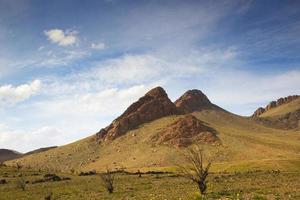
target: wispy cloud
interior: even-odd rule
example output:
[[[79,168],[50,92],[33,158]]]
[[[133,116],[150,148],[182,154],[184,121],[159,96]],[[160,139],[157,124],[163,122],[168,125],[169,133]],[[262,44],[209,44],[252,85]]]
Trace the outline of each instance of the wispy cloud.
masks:
[[[91,46],[92,49],[102,50],[106,48],[106,45],[105,44],[100,42],[101,43],[92,43]]]

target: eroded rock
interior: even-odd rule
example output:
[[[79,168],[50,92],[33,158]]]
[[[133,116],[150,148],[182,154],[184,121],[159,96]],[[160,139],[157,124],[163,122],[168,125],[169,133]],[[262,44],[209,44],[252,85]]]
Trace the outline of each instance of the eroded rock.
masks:
[[[173,145],[179,147],[185,147],[190,145],[195,142],[200,143],[214,144],[218,144],[220,141],[216,134],[218,133],[212,128],[208,126],[203,122],[198,119],[192,115],[186,115],[168,126],[163,130],[158,133],[149,140],[156,142],[160,144],[168,144]]]

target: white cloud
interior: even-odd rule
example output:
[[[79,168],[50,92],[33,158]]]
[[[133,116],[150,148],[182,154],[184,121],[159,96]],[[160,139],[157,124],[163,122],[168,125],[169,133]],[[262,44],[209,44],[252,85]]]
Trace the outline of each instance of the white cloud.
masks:
[[[41,81],[39,80],[35,80],[30,83],[20,85],[15,87],[11,85],[6,85],[0,86],[0,107],[7,105],[12,105],[19,102],[23,101],[31,97],[31,96],[36,94],[41,88]]]
[[[105,49],[106,45],[105,44],[100,42],[101,43],[92,43],[91,46],[92,49],[102,50]]]
[[[70,94],[58,97],[58,98],[43,101],[36,104],[34,109],[41,111],[47,115],[56,116],[60,118],[64,118],[75,117],[81,118],[83,116],[88,117],[93,116],[93,117],[101,115],[103,117],[113,116],[114,117],[122,112],[133,102],[145,94],[147,90],[148,90],[155,85],[136,85],[126,88],[121,89],[115,88],[110,88],[99,91],[84,93]]]
[[[75,44],[77,41],[78,40],[76,36],[77,34],[77,32],[75,31],[70,31],[66,30],[66,31],[59,29],[52,29],[50,30],[44,31],[44,33],[52,43],[55,43],[59,45],[60,46],[67,46]]]
[[[57,128],[46,126],[31,130],[27,132],[19,130],[14,130],[10,129],[6,126],[0,124],[0,144],[1,148],[4,148],[16,150],[24,153],[38,148],[52,146],[61,145],[69,141],[67,139],[65,136],[62,131],[57,129]]]
[[[99,83],[116,85],[119,84],[124,84],[128,85],[133,84],[137,84],[161,81],[168,79],[184,77],[201,73],[203,71],[203,67],[200,65],[198,65],[199,60],[195,60],[191,61],[189,57],[179,58],[175,61],[169,58],[164,58],[153,54],[143,54],[141,55],[125,55],[121,57],[107,60],[101,62],[95,63],[95,67],[89,69],[80,73],[76,74],[74,78],[76,80],[88,80],[90,81],[95,80]],[[197,56],[201,57],[200,55]]]

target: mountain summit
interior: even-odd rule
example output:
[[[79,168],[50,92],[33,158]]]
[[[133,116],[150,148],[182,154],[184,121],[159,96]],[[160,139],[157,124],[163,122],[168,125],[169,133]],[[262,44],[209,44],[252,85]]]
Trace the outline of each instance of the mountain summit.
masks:
[[[107,127],[102,129],[96,134],[98,139],[103,140],[112,140],[124,134],[128,131],[136,128],[140,125],[166,116],[179,114],[180,115],[188,114],[193,112],[215,107],[209,100],[206,95],[199,90],[195,89],[186,91],[174,104],[169,98],[167,94],[162,87],[156,87],[149,91],[142,97],[137,101],[130,105],[122,115],[116,119]]]
[[[109,126],[105,128],[100,130],[97,134],[97,138],[107,140],[116,138],[122,135],[128,131],[136,128],[140,125],[144,123],[149,122],[154,120],[165,116],[177,114],[178,112],[175,105],[171,101],[163,88],[157,87],[147,93],[137,101],[130,105],[124,113],[119,117],[112,122]]]
[[[186,92],[177,100],[175,102],[176,107],[181,111],[185,113],[189,113],[202,110],[206,108],[210,108],[212,105],[212,104],[207,97],[202,91],[195,89],[191,90],[189,90]]]

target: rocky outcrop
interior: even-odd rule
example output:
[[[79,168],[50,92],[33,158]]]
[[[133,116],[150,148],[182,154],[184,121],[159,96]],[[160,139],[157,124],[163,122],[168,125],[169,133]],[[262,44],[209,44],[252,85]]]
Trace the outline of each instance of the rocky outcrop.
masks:
[[[211,144],[218,144],[220,141],[216,134],[217,132],[212,128],[206,125],[201,121],[192,115],[186,115],[180,118],[152,137],[150,140],[159,144],[166,144],[178,147],[186,147],[196,142]]]
[[[212,106],[212,104],[204,93],[203,93],[199,90],[195,89],[193,90],[189,90],[182,95],[179,99],[175,101],[175,104],[179,111],[183,112],[184,113],[190,113],[195,111],[199,111],[207,108],[211,108]]]
[[[272,117],[259,117],[253,118],[253,119],[262,124],[268,126],[272,128],[282,129],[287,130],[292,129],[296,129],[300,127],[300,109],[295,110],[295,111],[287,113],[286,114]]]
[[[266,105],[265,112],[272,109],[276,107],[276,101],[271,101],[267,106]]]
[[[171,115],[178,114],[176,107],[171,101],[166,93],[162,87],[156,87],[147,93],[136,102],[129,106],[125,112],[119,117],[112,122],[109,126],[105,128],[100,130],[96,135],[98,139],[111,140],[116,138],[124,134],[128,131],[136,128],[140,125],[144,123],[149,122],[162,117]]]
[[[265,108],[259,107],[261,108],[259,108],[254,112],[253,116],[258,116],[265,112]]]
[[[300,96],[298,95],[294,95],[286,97],[282,98],[279,98],[276,102],[276,106],[280,106],[280,105],[288,103],[299,98]]]
[[[273,101],[271,102],[264,108],[261,107],[256,110],[252,116],[254,117],[258,117],[259,116],[265,112],[267,112],[267,111],[282,105],[285,104],[289,103],[299,98],[300,96],[298,95],[292,95],[287,97],[281,98],[280,97],[277,101]]]

